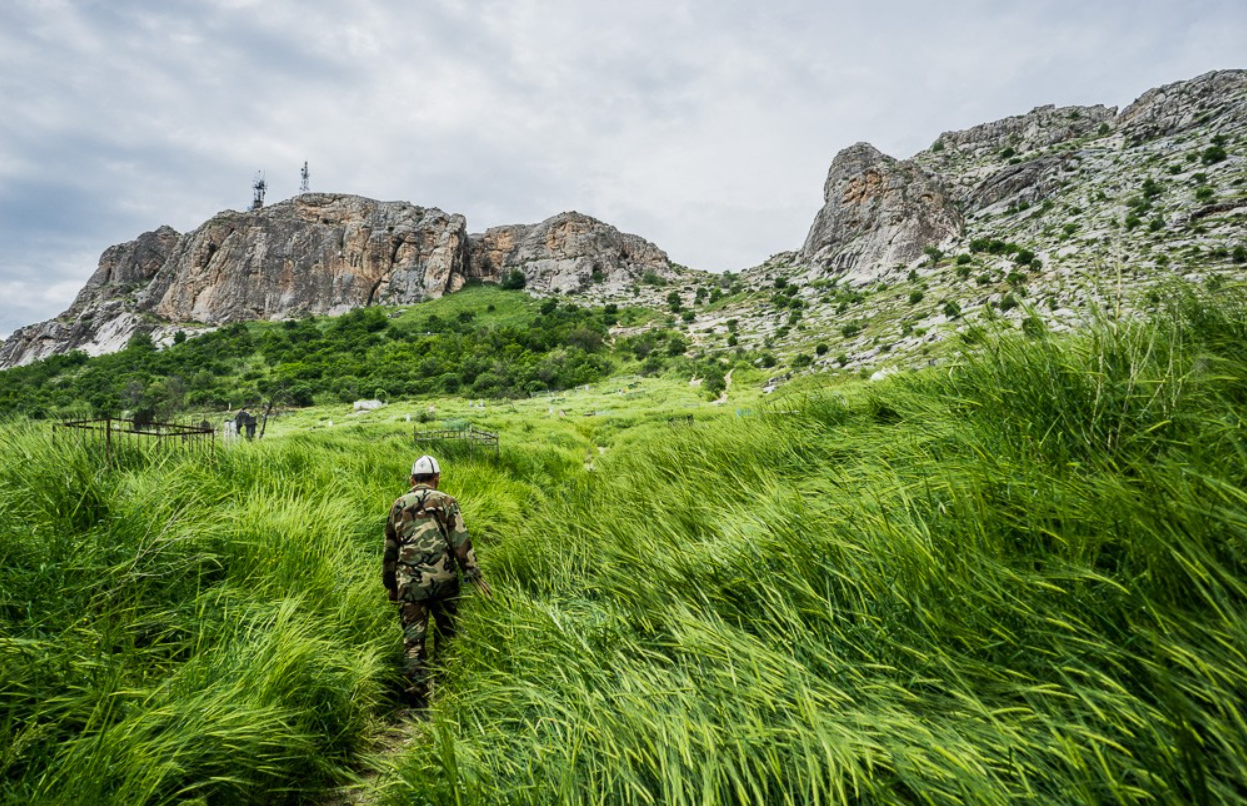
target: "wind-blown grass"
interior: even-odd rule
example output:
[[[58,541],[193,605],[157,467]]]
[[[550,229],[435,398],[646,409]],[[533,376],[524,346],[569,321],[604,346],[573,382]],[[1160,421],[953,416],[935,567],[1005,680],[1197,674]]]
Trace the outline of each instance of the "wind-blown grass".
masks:
[[[935,804],[1238,803],[1247,799],[1247,589],[1247,439],[1242,420],[1247,397],[1247,314],[1240,300],[1175,296],[1170,309],[1146,324],[1107,323],[1081,337],[1001,338],[950,366],[783,402],[759,418],[698,416],[693,425],[629,413],[617,392],[620,416],[519,421],[523,414],[490,414],[514,432],[498,463],[456,458],[447,485],[462,501],[495,599],[470,601],[418,740],[390,758],[368,757],[367,740],[387,706],[397,666],[398,630],[379,584],[379,525],[413,458],[407,424],[295,434],[222,452],[214,464],[136,457],[124,469],[103,471],[81,447],[48,444],[45,432],[18,426],[0,432],[0,797],[12,803],[263,803],[314,799],[364,761],[384,770],[377,795],[390,803],[565,804]]]
[[[1247,798],[1247,596],[1244,588],[1245,482],[1243,308],[1186,299],[1151,325],[1107,325],[1087,336],[1059,341],[1007,339],[953,367],[904,378],[849,399],[815,398],[791,415],[652,432],[602,461],[596,480],[553,503],[490,557],[508,595],[474,613],[427,738],[398,763],[387,790],[393,802],[474,803],[1235,803]]]
[[[349,775],[349,765],[387,702],[396,667],[397,627],[380,585],[380,527],[390,502],[402,490],[412,453],[406,433],[383,439],[339,435],[244,445],[217,454],[215,463],[135,454],[123,469],[104,469],[82,443],[50,443],[45,430],[17,426],[0,433],[0,799],[6,802],[167,803],[193,798],[225,803],[295,801]],[[460,462],[457,476],[470,502],[483,489],[494,493],[480,507],[478,538],[484,542],[518,515],[506,496],[524,497],[534,488],[485,463]]]

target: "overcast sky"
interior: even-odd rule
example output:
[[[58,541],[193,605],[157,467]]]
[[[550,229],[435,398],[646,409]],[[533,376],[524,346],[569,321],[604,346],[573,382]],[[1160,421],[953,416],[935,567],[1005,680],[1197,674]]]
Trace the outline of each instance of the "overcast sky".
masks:
[[[247,208],[255,171],[266,171],[269,203],[297,194],[302,163],[309,161],[312,191],[355,193],[463,213],[473,233],[500,224],[536,222],[562,211],[578,210],[653,241],[680,263],[707,270],[740,270],[800,244],[821,203],[822,180],[836,151],[863,139],[896,157],[909,157],[947,130],[962,129],[1049,103],[1126,105],[1145,90],[1217,69],[1247,67],[1247,3],[1243,0],[875,0],[868,2],[793,0],[484,0],[0,0],[0,335],[64,311],[106,248],[164,224],[188,232],[220,210]]]

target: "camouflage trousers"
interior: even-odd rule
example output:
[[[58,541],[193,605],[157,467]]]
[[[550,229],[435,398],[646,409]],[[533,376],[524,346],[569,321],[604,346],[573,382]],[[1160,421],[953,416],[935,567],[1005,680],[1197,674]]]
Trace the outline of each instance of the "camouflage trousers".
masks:
[[[443,653],[445,642],[453,638],[456,629],[455,622],[457,614],[458,596],[452,597],[399,602],[399,612],[404,638],[404,650],[403,673],[407,681],[408,692],[420,697],[427,697],[429,680],[429,660],[426,645],[430,616],[434,620],[438,633],[437,643],[439,655]]]

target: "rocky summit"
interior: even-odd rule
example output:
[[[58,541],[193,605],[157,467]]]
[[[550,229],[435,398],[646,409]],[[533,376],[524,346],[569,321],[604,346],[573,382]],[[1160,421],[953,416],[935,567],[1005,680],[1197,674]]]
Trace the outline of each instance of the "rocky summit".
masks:
[[[339,313],[367,305],[412,303],[454,292],[472,278],[494,281],[504,274],[518,270],[531,290],[574,292],[596,285],[609,296],[637,283],[646,272],[668,279],[675,273],[664,252],[646,241],[579,213],[563,213],[538,224],[498,227],[470,239],[463,216],[401,202],[383,202],[352,195],[309,193],[251,212],[224,211],[184,236],[166,226],[103,252],[97,269],[71,307],[56,319],[19,329],[0,348],[0,366],[15,366],[76,348],[95,355],[121,349],[137,330],[146,330],[161,344],[179,330],[190,331],[231,322]]]
[[[824,187],[825,205],[818,214],[799,255],[801,260],[852,280],[887,277],[887,267],[902,266],[922,256],[924,246],[960,236],[963,228],[962,216],[943,184],[916,163],[889,158],[867,143],[858,143],[835,156]]]

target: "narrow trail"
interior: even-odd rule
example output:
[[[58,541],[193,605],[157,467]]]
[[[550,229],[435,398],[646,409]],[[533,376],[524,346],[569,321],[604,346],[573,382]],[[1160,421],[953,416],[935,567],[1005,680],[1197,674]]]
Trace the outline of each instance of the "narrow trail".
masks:
[[[365,749],[358,754],[355,768],[356,780],[328,791],[323,799],[318,802],[320,806],[372,806],[377,802],[376,784],[389,760],[399,756],[407,745],[411,743],[426,722],[423,715],[403,709],[387,716],[384,722],[378,724],[378,731],[369,738]]]
[[[715,402],[716,405],[724,405],[727,401],[729,389],[730,390],[734,368],[728,371],[724,376],[725,386],[723,391],[720,396]]]

